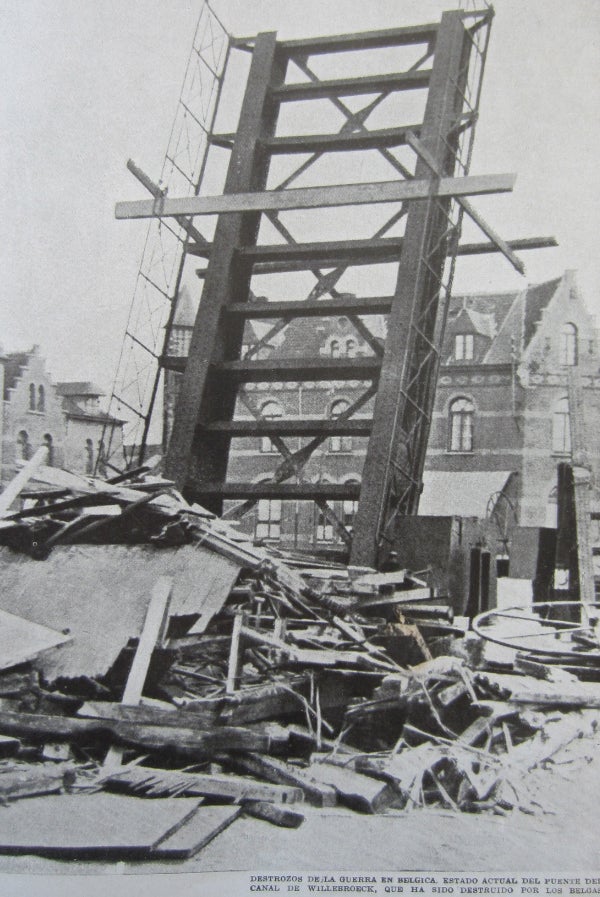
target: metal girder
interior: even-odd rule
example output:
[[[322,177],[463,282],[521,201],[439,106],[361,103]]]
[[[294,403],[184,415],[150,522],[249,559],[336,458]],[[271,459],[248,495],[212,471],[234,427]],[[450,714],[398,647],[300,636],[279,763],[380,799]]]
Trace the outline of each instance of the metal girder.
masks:
[[[235,382],[299,382],[373,379],[379,375],[381,359],[374,356],[351,358],[286,358],[277,360],[277,366],[274,366],[272,359],[252,361],[239,360],[223,362],[214,366],[218,376],[229,378]]]
[[[420,133],[420,125],[372,130],[367,132],[343,131],[337,134],[309,135],[277,137],[262,141],[262,145],[273,155],[279,154],[349,152],[347,151],[376,149],[383,147],[390,148],[406,144],[408,133]],[[218,143],[218,138],[214,138],[214,142]]]
[[[385,238],[380,240],[352,241],[357,244],[355,253],[346,248],[342,255],[333,255],[321,260],[322,267],[342,267],[342,271],[338,274],[338,279],[347,267],[377,264],[397,263],[403,247],[403,238]],[[252,274],[278,273],[311,269],[306,260],[291,259],[287,261],[261,262],[253,262]],[[541,236],[543,237],[521,238],[505,241],[511,251],[525,251],[556,247],[558,243],[554,236]],[[482,243],[465,243],[458,246],[456,253],[460,257],[496,253],[500,251],[497,245],[491,241]],[[203,278],[207,270],[199,268],[196,273],[199,278]],[[190,255],[196,255],[195,248],[187,249]],[[361,255],[363,249],[365,254]]]
[[[430,23],[425,25],[410,26],[359,33],[350,33],[341,35],[289,40],[280,42],[280,47],[290,58],[295,55],[308,56],[326,53],[332,53],[425,43],[435,38],[439,27],[439,23]]]
[[[326,300],[311,301],[307,300],[287,301],[262,301],[258,300],[245,303],[234,303],[227,308],[227,314],[234,316],[238,315],[246,319],[265,319],[307,317],[318,317],[354,314],[369,315],[387,314],[390,310],[393,297],[366,297],[346,296],[342,294],[339,298]]]
[[[211,434],[204,439],[201,457],[195,450],[194,441],[198,420],[233,416],[236,399],[236,387],[215,374],[215,364],[228,357],[239,356],[243,337],[243,323],[225,326],[222,311],[232,295],[249,295],[249,275],[235,269],[235,248],[256,241],[260,218],[254,209],[246,210],[240,208],[233,214],[220,217],[215,230],[212,253],[201,303],[202,313],[197,317],[191,339],[189,358],[184,370],[164,472],[184,490],[189,478],[197,473],[207,480],[225,480],[228,458],[229,438],[224,434]],[[275,33],[264,33],[257,38],[225,184],[226,194],[243,193],[252,189],[265,189],[268,166],[260,147],[260,139],[273,135],[278,111],[268,101],[269,86],[284,81],[286,64],[277,53]],[[222,501],[217,499],[210,509],[221,514]]]
[[[350,96],[386,92],[400,91],[427,88],[431,73],[428,69],[407,72],[354,78],[323,80],[316,82],[304,82],[285,84],[272,91],[273,95],[279,102],[298,101],[327,98],[333,96]]]
[[[264,482],[257,483],[213,482],[194,483],[193,477],[189,484],[189,490],[196,495],[207,497],[216,496],[234,499],[264,498],[269,499],[280,499],[293,498],[304,500],[330,499],[335,500],[358,500],[361,486],[357,483],[336,484],[330,483],[286,483]]]
[[[446,197],[511,192],[517,176],[509,173],[500,174],[465,177],[445,177],[433,182],[428,178],[405,181],[370,182],[299,188],[275,191],[226,191],[224,195],[182,198],[161,197],[154,200],[125,201],[115,204],[115,218],[121,219],[152,218],[292,210],[407,201],[412,200],[425,200],[435,197]]]
[[[199,429],[216,432],[224,432],[234,437],[251,437],[276,434],[282,436],[306,437],[324,435],[368,436],[371,432],[372,420],[364,419],[339,420],[335,419],[298,420],[284,419],[270,420],[266,419],[258,420],[243,420],[237,419],[229,421],[220,420],[205,424],[200,424]]]
[[[445,308],[439,306],[442,279],[449,241],[454,232],[448,225],[449,204],[430,198],[427,203],[412,204],[409,209],[398,273],[396,296],[388,321],[388,332],[373,416],[373,428],[364,467],[360,502],[355,521],[351,563],[378,566],[392,549],[396,516],[415,514],[418,503],[437,374]],[[470,40],[460,12],[445,12],[442,18],[436,41],[432,72],[421,135],[421,139],[443,176],[452,175],[456,169],[457,147],[450,134],[464,108],[465,61],[468,57]],[[415,178],[432,177],[430,169],[422,159],[417,159]]]

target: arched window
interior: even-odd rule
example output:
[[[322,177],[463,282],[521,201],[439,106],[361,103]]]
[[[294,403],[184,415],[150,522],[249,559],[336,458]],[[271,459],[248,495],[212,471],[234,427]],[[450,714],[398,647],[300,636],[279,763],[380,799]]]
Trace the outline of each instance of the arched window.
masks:
[[[94,468],[94,450],[93,441],[91,438],[87,438],[85,444],[85,470],[86,474],[93,474]]]
[[[561,329],[560,360],[561,364],[567,366],[575,366],[578,362],[578,333],[577,328],[572,322],[566,322]]]
[[[47,450],[48,454],[46,462],[47,466],[52,466],[54,461],[54,454],[53,439],[50,434],[46,433],[43,437],[43,445]]]
[[[29,460],[32,453],[27,431],[22,430],[18,433],[17,440],[17,457],[22,460]]]
[[[281,530],[282,502],[278,499],[260,499],[257,504],[257,511],[255,523],[255,539],[268,539],[275,540],[280,538]]]
[[[357,341],[353,338],[348,338],[346,341],[346,354],[348,358],[352,358],[356,356],[357,346]]]
[[[283,418],[283,408],[276,402],[272,401],[268,401],[261,407],[261,419],[266,420],[275,420]],[[268,436],[261,437],[260,451],[264,453],[273,453],[278,451]]]
[[[38,390],[37,410],[40,412],[45,412],[45,390],[43,385],[39,385]]]
[[[330,453],[352,452],[352,436],[346,436],[334,435],[330,437],[329,446]],[[341,416],[350,406],[350,402],[344,399],[340,399],[333,402],[330,408],[329,414],[330,420],[335,420]]]
[[[570,416],[568,397],[564,397],[555,404],[552,420],[552,452],[558,454],[570,454],[571,450]]]
[[[330,351],[331,357],[335,358],[340,356],[340,345],[339,340],[335,339],[330,342]]]
[[[473,449],[473,432],[474,406],[472,400],[465,398],[458,398],[453,401],[450,406],[450,451],[457,452],[471,452]]]
[[[36,410],[36,386],[32,382],[29,386],[29,410],[34,411]]]

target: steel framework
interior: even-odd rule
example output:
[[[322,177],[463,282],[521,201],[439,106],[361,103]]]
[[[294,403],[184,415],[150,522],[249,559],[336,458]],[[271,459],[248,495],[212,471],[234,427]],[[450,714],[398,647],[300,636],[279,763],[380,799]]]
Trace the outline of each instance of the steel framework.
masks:
[[[187,359],[167,354],[169,326],[160,362],[163,369],[181,372],[182,379],[165,469],[187,496],[222,514],[224,500],[241,499],[236,514],[246,513],[260,498],[313,500],[350,549],[353,563],[380,567],[392,549],[397,518],[417,511],[438,368],[456,255],[500,251],[520,273],[525,269],[514,251],[553,244],[548,239],[505,242],[480,218],[465,196],[511,189],[510,176],[469,177],[469,170],[493,10],[444,12],[440,22],[375,32],[278,42],[275,32],[230,41],[231,48],[251,53],[251,63],[236,134],[210,134],[210,143],[231,151],[223,195],[172,199],[148,184],[154,200],[118,204],[117,217],[149,217],[161,222],[174,219],[185,233],[181,245],[186,254],[208,260],[198,273],[205,282]],[[253,393],[244,383],[362,382],[363,394],[334,420],[264,420]],[[355,358],[260,358],[260,350],[295,318],[345,315],[369,350]],[[307,243],[297,240],[282,216],[289,210],[345,206],[344,217],[360,214],[362,203],[396,203],[395,210],[370,238]],[[304,472],[310,456],[333,434],[370,435],[361,486],[307,481]],[[360,152],[373,149],[392,167],[396,181],[290,188],[312,165],[334,153]],[[341,78],[317,77],[313,58],[372,50],[396,51],[419,47],[415,62],[403,70]],[[266,484],[231,482],[226,478],[231,440],[267,435],[282,457]],[[305,103],[327,99],[345,120],[338,134],[279,134],[280,112],[290,103]],[[359,297],[341,293],[336,286],[350,267],[386,263],[398,266],[394,295]],[[255,275],[311,271],[317,282],[304,300],[257,301],[251,287]],[[422,120],[417,124],[394,120],[393,127],[368,129],[366,123],[382,103],[409,90],[424,92]],[[302,154],[304,159],[279,185],[267,189],[272,158]],[[335,513],[331,501],[360,499],[352,535]],[[211,244],[199,237],[188,216],[220,213]],[[488,239],[480,244],[459,244],[461,221],[466,211]],[[388,314],[387,338],[384,345],[367,323],[370,315]],[[267,332],[245,349],[248,321],[269,320]],[[260,225],[265,219],[284,241],[274,245],[258,243]],[[302,81],[288,81],[289,68],[300,70]],[[295,450],[286,443],[288,437],[305,439]],[[405,226],[402,236],[388,236],[398,224]],[[403,161],[397,149],[411,153],[410,161]],[[361,109],[354,97],[370,97]]]

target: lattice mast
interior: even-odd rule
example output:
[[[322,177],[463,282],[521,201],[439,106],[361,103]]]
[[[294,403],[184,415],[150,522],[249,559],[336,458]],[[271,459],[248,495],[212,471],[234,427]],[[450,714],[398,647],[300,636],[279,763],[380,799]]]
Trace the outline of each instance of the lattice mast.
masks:
[[[109,414],[126,420],[122,445],[111,428],[105,428],[98,461],[117,470],[143,462],[162,376],[161,358],[166,354],[186,257],[186,245],[189,241],[206,242],[198,230],[185,218],[153,219],[149,223],[109,405]],[[132,172],[157,199],[170,192],[186,197],[200,194],[209,147],[209,136],[213,127],[230,51],[229,35],[207,0],[203,0],[186,67],[181,91],[161,171],[159,185],[154,185],[131,161],[128,166]]]

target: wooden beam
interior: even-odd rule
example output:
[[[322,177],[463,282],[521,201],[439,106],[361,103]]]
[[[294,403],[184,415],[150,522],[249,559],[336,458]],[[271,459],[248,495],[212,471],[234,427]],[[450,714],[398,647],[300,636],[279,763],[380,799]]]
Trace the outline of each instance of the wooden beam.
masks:
[[[40,447],[33,456],[7,485],[3,492],[0,495],[0,518],[7,516],[10,512],[11,506],[27,483],[47,460],[48,450],[46,447]]]
[[[280,102],[308,100],[344,96],[350,96],[417,89],[422,89],[428,86],[431,74],[430,70],[417,69],[408,72],[340,79],[323,80],[311,82],[303,82],[282,85],[272,91],[273,96]]]
[[[509,246],[487,223],[483,218],[465,198],[457,198],[457,202],[488,238],[521,275],[525,276],[525,268],[523,263],[514,253]],[[441,176],[441,171],[432,155],[415,134],[410,133],[405,136],[407,142],[420,158],[424,160],[432,172],[437,176]]]
[[[141,633],[121,701],[123,705],[136,705],[140,702],[150,663],[153,652],[164,635],[168,620],[168,612],[173,584],[172,577],[161,576],[157,581],[152,592]],[[123,753],[121,747],[111,746],[104,760],[104,766],[119,765],[122,761]]]
[[[429,179],[415,179],[411,181],[400,181],[370,182],[266,191],[226,193],[218,196],[175,198],[166,197],[154,200],[125,201],[116,203],[115,218],[120,219],[152,218],[240,213],[305,209],[429,199],[433,198],[511,192],[517,179],[515,174],[497,174],[476,176],[443,178],[433,182]]]

